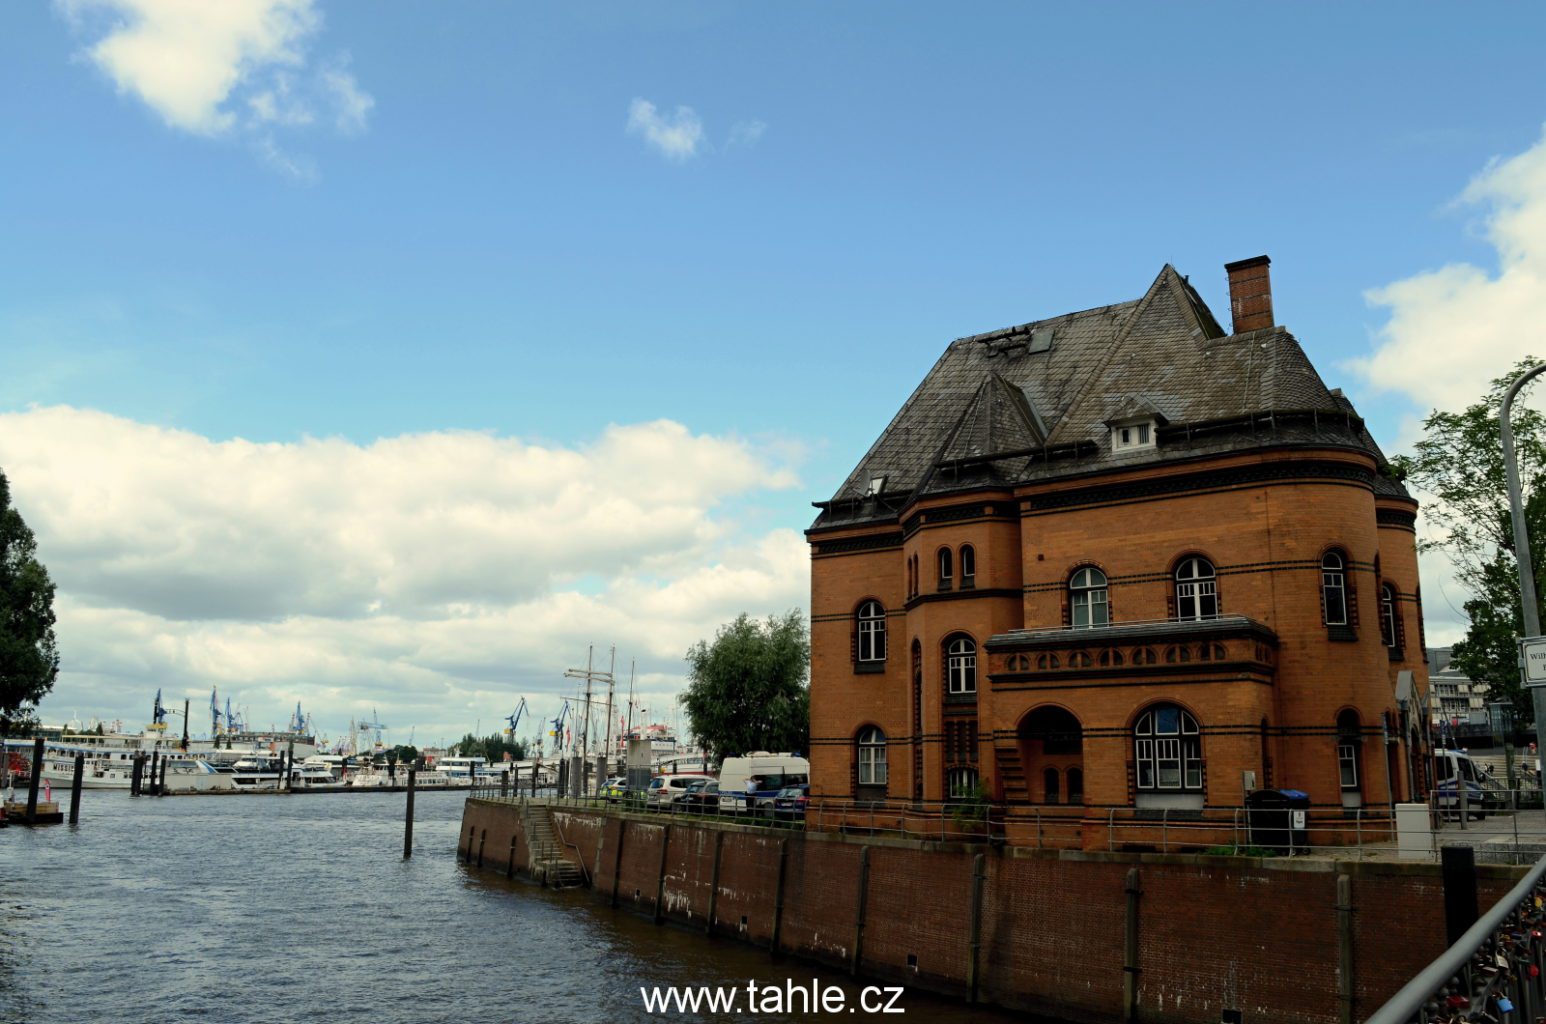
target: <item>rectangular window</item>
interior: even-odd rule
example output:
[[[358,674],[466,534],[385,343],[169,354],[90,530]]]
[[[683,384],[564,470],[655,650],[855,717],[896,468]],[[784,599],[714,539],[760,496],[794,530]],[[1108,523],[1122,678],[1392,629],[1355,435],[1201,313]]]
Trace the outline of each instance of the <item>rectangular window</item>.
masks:
[[[1178,617],[1183,620],[1207,619],[1217,617],[1218,612],[1217,607],[1216,580],[1202,580],[1177,584],[1177,595]]]
[[[1107,593],[1102,588],[1074,593],[1072,600],[1072,623],[1075,628],[1085,628],[1108,625],[1108,612]]]
[[[1343,742],[1338,744],[1338,756],[1341,785],[1342,789],[1358,789],[1357,744],[1350,742]]]
[[[1347,609],[1343,574],[1339,572],[1323,572],[1323,597],[1325,621],[1326,625],[1347,625]]]
[[[887,766],[884,746],[867,744],[859,747],[858,781],[860,785],[885,785],[887,781]]]

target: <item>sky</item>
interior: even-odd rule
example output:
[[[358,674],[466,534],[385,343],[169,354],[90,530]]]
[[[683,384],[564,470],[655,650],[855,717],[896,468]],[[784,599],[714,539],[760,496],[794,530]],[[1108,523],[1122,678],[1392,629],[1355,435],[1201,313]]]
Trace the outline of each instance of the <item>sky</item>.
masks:
[[[1277,319],[1294,331],[1329,384],[1346,389],[1388,452],[1404,450],[1430,408],[1462,408],[1525,353],[1546,354],[1531,328],[1546,322],[1546,7],[1515,5],[956,4],[552,4],[298,0],[59,0],[0,9],[0,464],[56,582],[63,669],[42,717],[144,721],[156,689],[193,703],[196,734],[213,686],[260,724],[283,723],[298,699],[330,737],[376,713],[395,741],[428,742],[496,728],[522,696],[550,719],[591,646],[630,675],[646,718],[668,718],[688,647],[733,617],[807,608],[810,570],[802,530],[952,338],[1139,296],[1168,261],[1228,320],[1224,262],[1270,253]],[[1459,637],[1463,596],[1440,557],[1423,563],[1430,643]]]

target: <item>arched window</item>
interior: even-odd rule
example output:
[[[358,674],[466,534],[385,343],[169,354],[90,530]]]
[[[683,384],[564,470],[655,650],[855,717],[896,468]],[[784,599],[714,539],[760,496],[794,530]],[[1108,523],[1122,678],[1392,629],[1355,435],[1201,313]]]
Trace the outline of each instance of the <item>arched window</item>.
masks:
[[[1198,620],[1215,618],[1219,614],[1215,572],[1214,567],[1206,559],[1195,557],[1184,560],[1178,567],[1175,574],[1175,593],[1177,618],[1181,620]]]
[[[906,579],[906,591],[909,598],[915,595],[916,591],[915,580],[915,567],[913,558],[910,555],[906,561],[907,576]]]
[[[1394,585],[1387,583],[1381,587],[1380,614],[1381,635],[1386,647],[1393,651],[1399,647],[1397,597]]]
[[[1174,705],[1162,704],[1151,708],[1139,718],[1134,729],[1135,757],[1137,772],[1137,788],[1142,791],[1201,791],[1203,780],[1199,727],[1195,719],[1186,711]]]
[[[859,731],[857,738],[857,781],[860,786],[885,786],[888,780],[888,769],[886,757],[886,737],[883,731],[877,727],[869,726]]]
[[[1067,769],[1066,776],[1067,802],[1071,805],[1083,804],[1082,775],[1082,768],[1076,766]]]
[[[1339,552],[1329,551],[1324,556],[1322,562],[1322,584],[1323,618],[1324,624],[1328,626],[1344,626],[1348,624],[1346,589],[1346,574],[1345,561]]]
[[[960,563],[961,585],[962,589],[974,588],[975,584],[975,555],[974,548],[970,545],[962,545],[959,557]]]
[[[857,612],[857,660],[866,663],[885,662],[887,654],[886,613],[879,601],[869,600],[862,603]]]
[[[1101,571],[1092,567],[1087,567],[1077,571],[1069,582],[1071,623],[1074,628],[1086,628],[1105,625],[1109,623],[1108,608],[1107,579]]]
[[[1047,767],[1044,772],[1044,802],[1048,804],[1056,804],[1060,802],[1060,777],[1058,769],[1054,767]]]
[[[975,768],[967,767],[950,768],[946,774],[947,792],[948,799],[967,799],[975,796],[978,786],[978,773]]]
[[[974,696],[977,690],[976,669],[976,647],[974,641],[968,637],[961,636],[949,640],[946,645],[946,674],[947,694],[953,696]]]
[[[1347,709],[1339,714],[1337,720],[1337,750],[1340,784],[1344,791],[1359,789],[1359,754],[1361,726],[1357,710]]]
[[[938,589],[943,591],[951,589],[953,578],[953,564],[952,551],[948,548],[941,548],[938,553]]]

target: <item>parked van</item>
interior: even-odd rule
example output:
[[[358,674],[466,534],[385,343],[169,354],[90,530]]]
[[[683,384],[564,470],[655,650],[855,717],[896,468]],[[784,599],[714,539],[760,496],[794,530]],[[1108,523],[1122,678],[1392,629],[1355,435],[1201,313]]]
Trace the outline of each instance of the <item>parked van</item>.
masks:
[[[651,778],[646,794],[647,805],[653,808],[669,808],[676,798],[687,792],[688,788],[692,783],[712,780],[712,776],[702,773],[659,774]]]
[[[1467,753],[1451,749],[1437,749],[1433,754],[1435,781],[1435,805],[1445,812],[1458,812],[1460,801],[1460,787],[1464,786],[1468,814],[1481,821],[1488,811],[1498,810],[1507,805],[1507,793],[1499,795],[1497,786]]]
[[[726,758],[721,767],[719,778],[719,808],[722,813],[771,813],[773,799],[786,787],[809,784],[809,761],[803,757],[789,753],[754,752],[743,756]]]

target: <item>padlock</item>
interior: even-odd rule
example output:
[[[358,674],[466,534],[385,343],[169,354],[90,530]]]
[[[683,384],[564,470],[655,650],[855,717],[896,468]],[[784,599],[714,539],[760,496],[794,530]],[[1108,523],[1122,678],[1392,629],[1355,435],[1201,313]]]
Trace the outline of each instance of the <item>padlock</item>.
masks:
[[[1504,1013],[1509,1013],[1513,1011],[1514,1005],[1508,997],[1500,994],[1497,998],[1498,1009]]]

